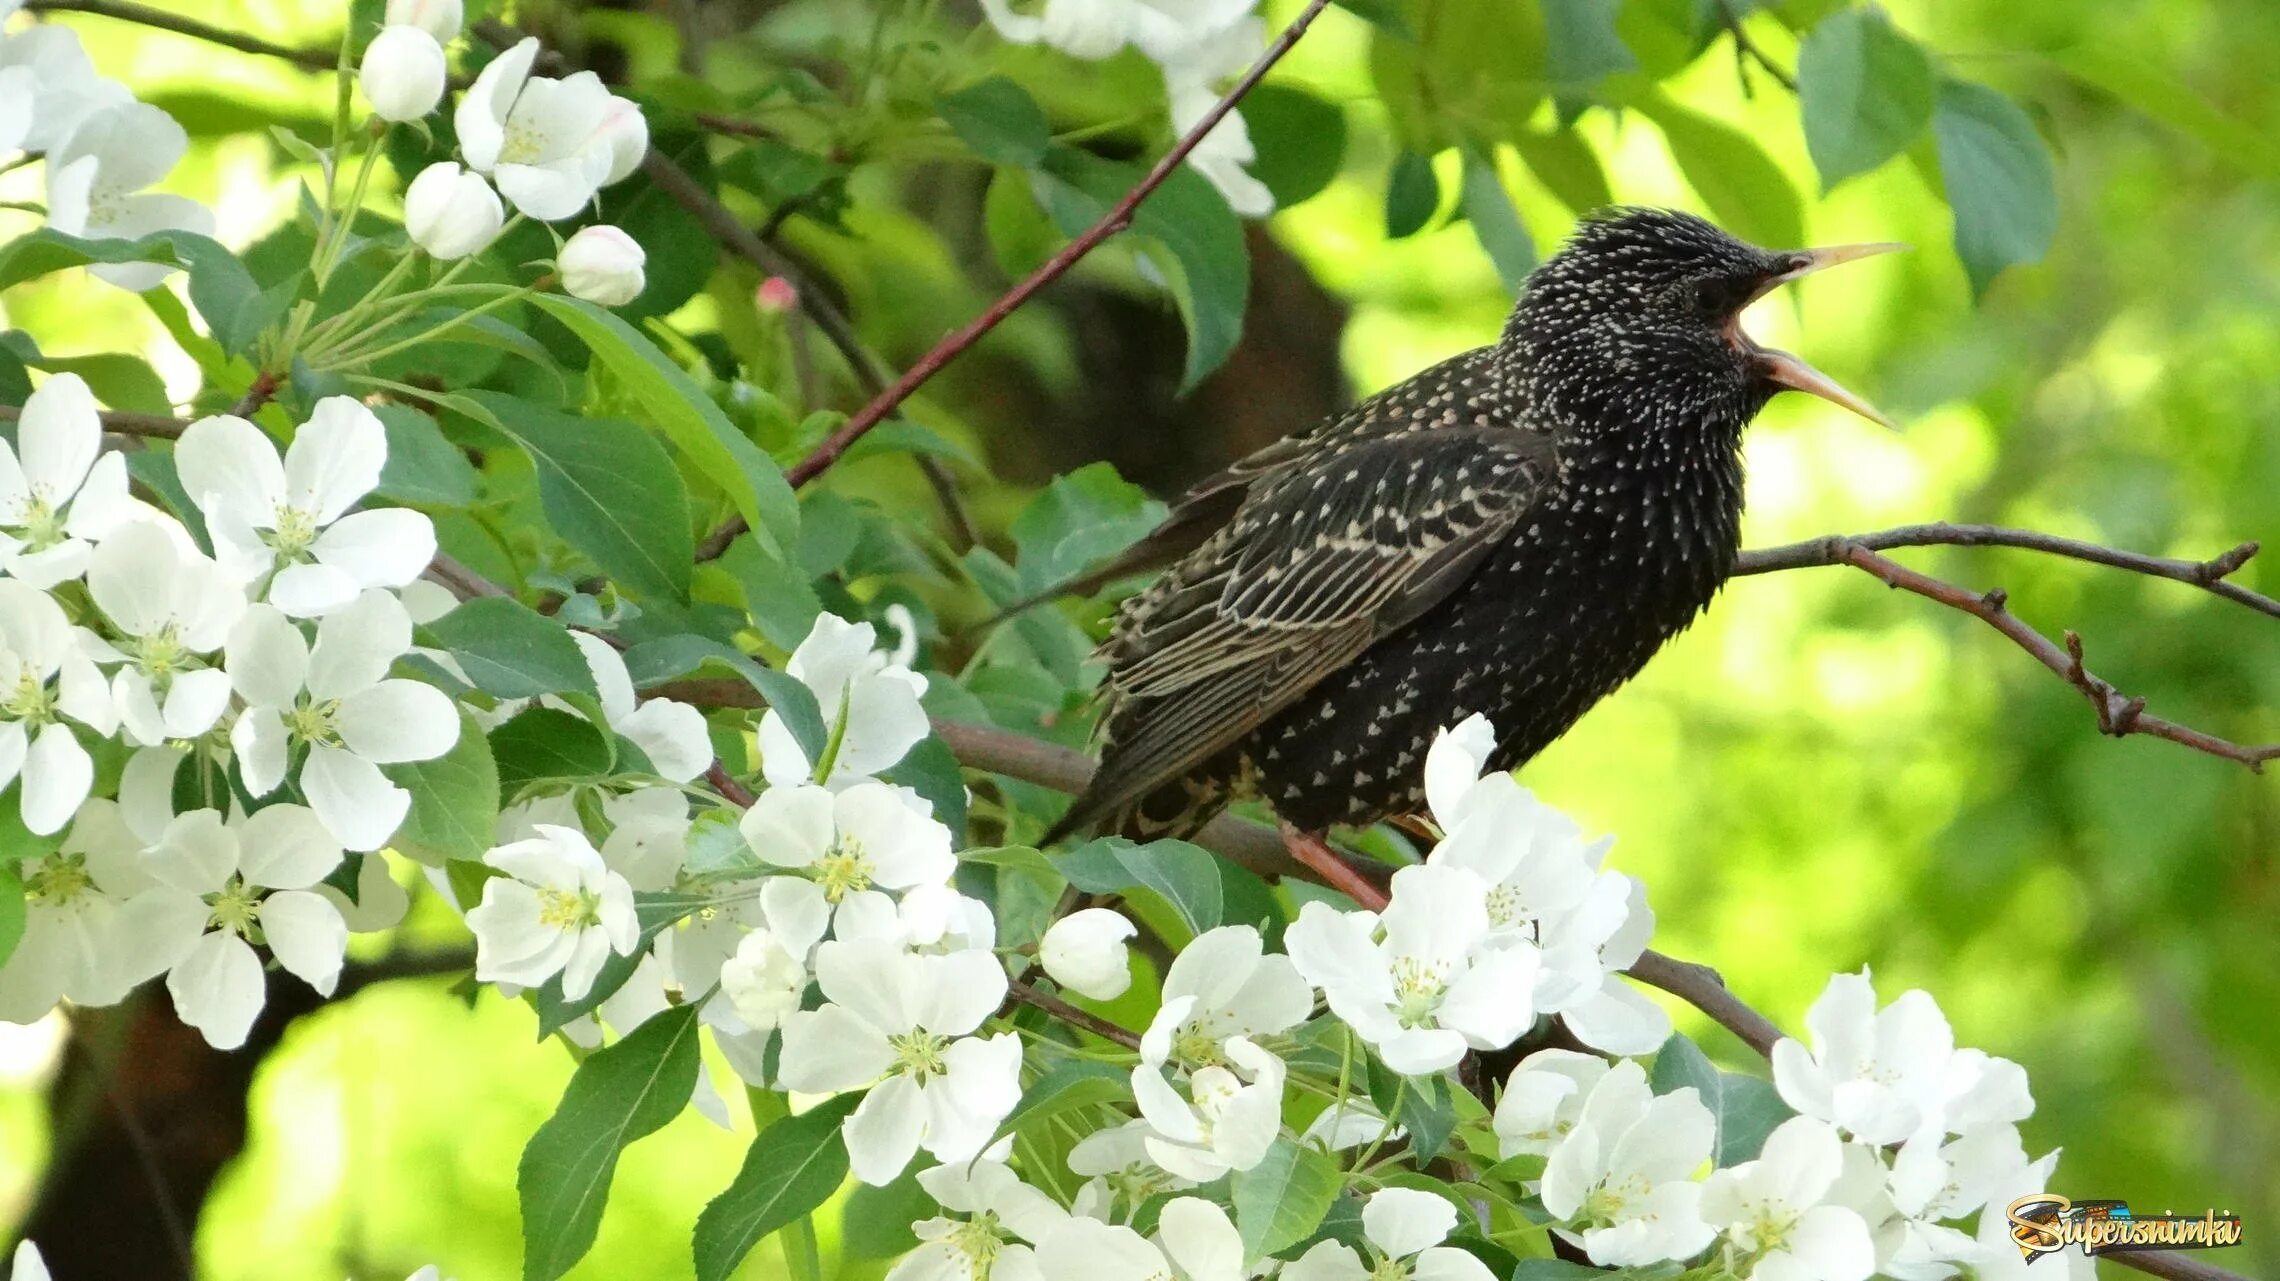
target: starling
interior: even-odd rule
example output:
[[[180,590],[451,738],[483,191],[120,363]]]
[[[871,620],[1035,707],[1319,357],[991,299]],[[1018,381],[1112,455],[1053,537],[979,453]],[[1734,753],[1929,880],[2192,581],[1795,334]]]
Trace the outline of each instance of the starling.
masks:
[[[1778,390],[1801,389],[1883,423],[1872,408],[1792,355],[1760,347],[1739,329],[1739,312],[1779,284],[1895,245],[1769,252],[1686,213],[1622,208],[1587,218],[1564,248],[1530,276],[1497,344],[1458,355],[1197,485],[1122,566],[1174,552],[1169,571],[1123,605],[1096,657],[1104,666],[1101,769],[1050,836],[1101,829],[1144,839],[1189,836],[1234,799],[1264,798],[1291,834],[1421,812],[1423,757],[1437,729],[1485,713],[1501,736],[1491,765],[1508,770],[1530,760],[1705,609],[1733,567],[1743,507],[1742,430]]]

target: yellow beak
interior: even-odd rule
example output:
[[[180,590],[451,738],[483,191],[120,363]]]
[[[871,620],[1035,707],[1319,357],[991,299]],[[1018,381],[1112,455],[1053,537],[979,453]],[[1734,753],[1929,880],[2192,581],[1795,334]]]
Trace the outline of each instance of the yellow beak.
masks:
[[[1779,386],[1812,394],[1892,430],[1899,431],[1898,424],[1866,401],[1792,353],[1769,349],[1756,349],[1764,362],[1767,378]],[[1798,266],[1771,277],[1750,301],[1780,286],[1826,268],[1867,257],[1907,249],[1907,244],[1883,242],[1828,247],[1800,252],[1797,256],[1803,260]]]

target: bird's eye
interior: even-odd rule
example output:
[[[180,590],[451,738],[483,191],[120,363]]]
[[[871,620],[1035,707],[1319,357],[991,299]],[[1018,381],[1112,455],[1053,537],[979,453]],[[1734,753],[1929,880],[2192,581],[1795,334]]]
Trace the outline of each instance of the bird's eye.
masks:
[[[1695,292],[1695,303],[1700,314],[1710,319],[1722,321],[1731,317],[1747,304],[1754,290],[1754,282],[1729,276],[1714,276],[1698,281]]]

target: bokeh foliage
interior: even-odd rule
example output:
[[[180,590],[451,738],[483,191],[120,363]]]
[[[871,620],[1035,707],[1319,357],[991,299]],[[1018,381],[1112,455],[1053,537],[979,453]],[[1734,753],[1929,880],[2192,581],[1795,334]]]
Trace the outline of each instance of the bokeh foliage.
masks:
[[[1718,0],[1408,0],[1326,15],[1249,108],[1266,180],[1286,205],[1266,230],[1349,310],[1342,351],[1354,387],[1372,390],[1495,333],[1515,279],[1585,207],[1608,200],[1691,206],[1769,243],[1907,239],[1920,250],[1813,282],[1751,318],[1761,339],[1803,351],[1909,423],[1897,440],[1795,398],[1775,404],[1751,438],[1750,543],[1939,518],[2004,521],[2187,557],[2280,535],[2280,83],[2280,9],[2232,0],[2087,5],[2045,0],[1914,0],[1871,12],[1820,0],[1734,5],[1772,62],[1798,71],[1802,99],[1733,57]],[[2280,1218],[2280,783],[2149,740],[2101,740],[2079,698],[1981,627],[1837,569],[1739,581],[1704,622],[1523,775],[1539,792],[1620,840],[1620,861],[1651,885],[1666,951],[1717,965],[1741,994],[1791,1028],[1829,971],[1873,964],[1883,986],[1934,990],[1965,1041],[2026,1064],[2039,1097],[2028,1146],[2066,1145],[2063,1192],[2173,1209],[2235,1208],[2256,1228]],[[673,11],[532,2],[515,18],[608,57],[657,104],[738,111],[776,136],[734,149],[661,127],[659,148],[716,180],[753,221],[792,202],[783,238],[839,290],[868,343],[898,368],[1106,205],[1168,137],[1146,66],[1131,55],[1096,66],[970,34],[973,14],[891,4],[719,5],[702,77],[681,69]],[[300,1023],[255,1083],[253,1140],[198,1222],[201,1270],[228,1279],[399,1275],[432,1258],[466,1279],[516,1271],[515,1154],[558,1099],[571,1064],[496,1000],[468,1009],[438,985],[389,984]],[[1038,586],[1144,529],[1153,511],[1108,471],[1085,471],[1040,494],[1025,460],[1068,426],[1096,439],[1117,424],[1037,421],[1017,408],[1071,404],[1089,332],[1050,305],[1022,314],[921,397],[894,442],[947,456],[989,537],[965,571],[998,591]],[[2029,621],[2084,631],[2095,666],[2162,712],[2243,741],[2280,736],[2280,641],[2267,621],[2176,586],[2008,553],[1956,551],[1907,557],[1974,587],[2002,586]],[[293,161],[264,135],[270,122],[316,134],[330,107],[325,84],[287,66],[93,18],[75,19],[100,68],[181,118],[198,144],[177,188],[218,205],[225,228],[274,226],[291,210]],[[873,449],[804,494],[797,584],[871,612],[898,600],[954,630],[982,599],[937,568],[945,547],[891,526],[932,501],[905,459]],[[1172,373],[1193,384],[1276,312],[1242,308],[1244,232],[1199,180],[1183,175],[1129,237],[1082,266],[1072,284],[1162,307],[1167,277],[1195,336]],[[650,247],[651,294],[629,311],[705,337],[684,355],[786,384],[809,354],[749,303],[759,273],[738,261],[701,273],[704,230],[646,188],[607,213]],[[628,1153],[585,1276],[645,1275],[683,1253],[696,1209],[733,1174],[743,1146],[689,1115]],[[6,319],[51,357],[114,352],[136,333],[152,362],[81,368],[114,407],[164,411],[197,377],[136,300],[58,281],[13,290]],[[1081,633],[1106,600],[1028,625],[973,660],[958,699],[1073,742]],[[338,7],[318,0],[195,0],[182,13],[311,48],[338,38]],[[31,1080],[1,1098],[0,1214],[32,1196],[48,1140]],[[905,55],[847,110],[804,66],[856,61],[876,24]],[[698,599],[784,594],[781,564],[742,554],[698,575]],[[761,445],[788,458],[831,424],[816,418],[745,421]],[[541,502],[541,480],[500,466],[481,479],[503,512]],[[530,565],[446,528],[498,577],[576,568]],[[850,1199],[857,1224],[904,1220],[891,1190]],[[852,1278],[884,1269],[852,1255],[825,1215],[823,1250]],[[827,358],[828,406],[861,399]],[[2040,138],[2055,154],[2048,194],[2032,180]],[[413,922],[409,942],[448,937],[442,921]]]

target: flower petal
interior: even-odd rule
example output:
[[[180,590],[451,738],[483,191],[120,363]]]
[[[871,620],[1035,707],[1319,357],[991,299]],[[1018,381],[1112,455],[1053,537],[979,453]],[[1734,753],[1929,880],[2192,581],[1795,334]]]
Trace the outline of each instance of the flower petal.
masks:
[[[201,511],[209,515],[225,508],[260,527],[272,526],[285,494],[285,472],[275,445],[261,429],[242,417],[228,415],[204,418],[190,425],[177,442],[174,456],[181,486]]]
[[[354,754],[331,747],[313,746],[300,774],[301,787],[320,820],[348,851],[367,852],[383,847],[401,825],[411,803],[411,793],[389,782],[376,765]]]
[[[233,932],[215,931],[204,935],[172,970],[166,983],[181,1020],[199,1030],[213,1048],[230,1051],[241,1046],[264,1004],[266,994],[261,965],[252,948]]]
[[[301,889],[269,894],[257,912],[269,949],[283,968],[308,982],[320,995],[331,996],[337,982],[348,937],[347,924],[333,904],[319,894]]]
[[[374,412],[352,397],[334,396],[318,401],[309,420],[296,433],[284,457],[286,502],[312,517],[318,526],[330,525],[378,484],[387,453],[385,430]]]
[[[345,745],[359,756],[379,764],[428,760],[446,754],[456,742],[461,726],[451,697],[423,682],[406,679],[386,679],[342,698],[335,721]]]

